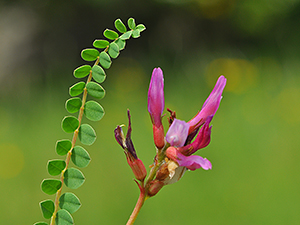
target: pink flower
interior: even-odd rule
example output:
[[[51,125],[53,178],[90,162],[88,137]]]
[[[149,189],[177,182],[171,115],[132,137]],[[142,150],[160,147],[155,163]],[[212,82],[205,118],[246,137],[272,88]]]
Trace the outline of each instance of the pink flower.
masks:
[[[225,87],[227,79],[222,75],[223,76],[220,76],[214,88],[209,96],[204,103],[200,112],[192,119],[187,123],[190,125],[189,134],[200,127],[206,120],[208,116],[214,116],[220,104],[221,99],[222,97],[222,93]]]

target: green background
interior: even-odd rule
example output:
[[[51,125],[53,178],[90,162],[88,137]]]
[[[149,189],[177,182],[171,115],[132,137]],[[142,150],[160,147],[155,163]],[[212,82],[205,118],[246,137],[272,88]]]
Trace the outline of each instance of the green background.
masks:
[[[165,106],[176,111],[178,118],[187,121],[196,114],[209,94],[219,75],[223,74],[228,79],[220,107],[213,120],[212,140],[209,146],[196,153],[211,160],[214,169],[209,171],[199,170],[187,172],[179,182],[165,187],[154,197],[147,200],[135,224],[200,224],[215,225],[226,224],[237,225],[257,224],[266,225],[299,224],[300,185],[299,170],[300,80],[299,76],[300,64],[300,0],[294,0],[158,0],[154,1],[122,0],[84,0],[65,1],[35,0],[5,1],[0,1],[0,203],[1,225],[30,224],[43,220],[39,205],[40,200],[55,198],[40,191],[40,183],[45,178],[49,178],[46,167],[48,159],[64,159],[55,153],[56,140],[71,138],[70,134],[64,133],[61,128],[61,119],[68,114],[64,107],[65,101],[69,98],[68,88],[79,80],[72,75],[74,69],[85,63],[80,57],[81,50],[92,46],[92,41],[103,37],[102,32],[107,28],[112,29],[115,19],[120,18],[125,22],[130,17],[135,17],[137,24],[143,23],[147,28],[138,39],[129,39],[125,49],[107,72],[107,77],[103,85],[107,92],[105,98],[100,101],[107,113],[100,122],[91,122],[97,133],[98,138],[92,146],[85,146],[92,159],[90,165],[82,170],[86,177],[84,185],[74,192],[80,199],[83,205],[73,216],[76,224],[125,224],[138,198],[138,190],[121,148],[114,139],[113,130],[119,124],[127,124],[126,109],[130,108],[132,117],[132,137],[138,155],[147,167],[152,163],[155,152],[152,137],[152,128],[147,109],[147,91],[153,67],[161,67],[165,77]],[[70,190],[64,186],[63,192]]]

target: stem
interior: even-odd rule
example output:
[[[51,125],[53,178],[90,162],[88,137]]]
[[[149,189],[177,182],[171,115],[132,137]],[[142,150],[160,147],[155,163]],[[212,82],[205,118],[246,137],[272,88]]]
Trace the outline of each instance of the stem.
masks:
[[[145,187],[144,189],[143,184],[143,182],[141,187],[141,185],[137,183],[140,189],[140,194],[138,200],[134,209],[127,223],[126,224],[126,225],[130,225],[134,224],[135,221],[137,217],[139,212],[145,201],[145,196],[146,198],[145,191]]]
[[[84,107],[87,97],[87,90],[88,89],[84,88],[82,99],[82,104],[79,113],[78,118],[79,124],[78,128],[74,131],[72,141],[72,145],[71,150],[67,153],[66,160],[65,159],[66,164],[65,168],[61,173],[61,175],[60,180],[62,184],[60,189],[56,192],[55,202],[54,204],[55,208],[53,214],[51,218],[50,225],[54,225],[56,216],[59,206],[59,199],[61,195],[62,189],[64,182],[64,174],[68,167],[71,157],[73,148],[75,147],[75,144],[78,136],[79,130],[84,112]],[[90,82],[92,78],[92,71],[91,71],[88,77],[86,84]],[[98,57],[94,65],[97,65],[99,62],[99,57]]]

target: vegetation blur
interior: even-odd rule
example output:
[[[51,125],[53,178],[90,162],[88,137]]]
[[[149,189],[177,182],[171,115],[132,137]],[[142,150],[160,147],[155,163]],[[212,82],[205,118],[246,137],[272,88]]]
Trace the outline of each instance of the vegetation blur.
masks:
[[[75,192],[82,202],[82,208],[73,215],[76,224],[125,224],[131,213],[138,197],[139,191],[121,148],[115,140],[113,130],[119,124],[127,124],[126,109],[130,109],[132,121],[132,137],[138,156],[146,166],[152,164],[155,151],[152,135],[152,127],[147,109],[147,91],[153,67],[161,67],[165,77],[165,93],[166,107],[175,110],[178,118],[187,121],[197,113],[212,89],[218,77],[222,74],[228,79],[220,107],[213,120],[211,145],[196,153],[211,160],[214,169],[207,171],[202,170],[188,171],[180,181],[164,188],[154,197],[147,200],[135,224],[157,224],[161,225],[176,224],[240,225],[265,224],[299,224],[300,180],[299,127],[300,121],[300,43],[300,0],[260,0],[151,0],[147,1],[129,0],[76,0],[72,1],[28,0],[1,0],[0,5],[0,157],[1,225],[32,224],[43,219],[39,205],[40,200],[52,198],[41,191],[40,184],[45,177],[49,177],[46,166],[48,160],[63,158],[55,153],[55,144],[58,139],[72,138],[61,129],[61,119],[68,114],[63,105],[69,97],[68,88],[77,81],[72,74],[74,69],[85,63],[80,56],[81,49],[91,47],[95,39],[103,38],[104,29],[113,27],[115,19],[120,18],[124,21],[133,16],[137,23],[143,23],[147,28],[137,40],[128,40],[125,49],[107,72],[107,78],[103,85],[107,92],[105,98],[101,101],[106,113],[101,121],[91,123],[98,135],[94,146],[86,146],[92,159],[90,166],[82,170],[86,178],[86,183]]]

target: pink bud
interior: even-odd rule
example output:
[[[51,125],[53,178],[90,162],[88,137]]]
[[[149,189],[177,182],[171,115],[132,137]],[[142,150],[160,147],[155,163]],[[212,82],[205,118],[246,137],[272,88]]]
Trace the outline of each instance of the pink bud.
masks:
[[[153,126],[153,132],[155,145],[156,145],[158,149],[159,149],[163,148],[164,144],[164,131],[162,123],[162,118],[161,120],[163,109],[164,111],[164,82],[163,73],[161,69],[159,68],[154,68],[151,79],[148,92],[148,108]]]

